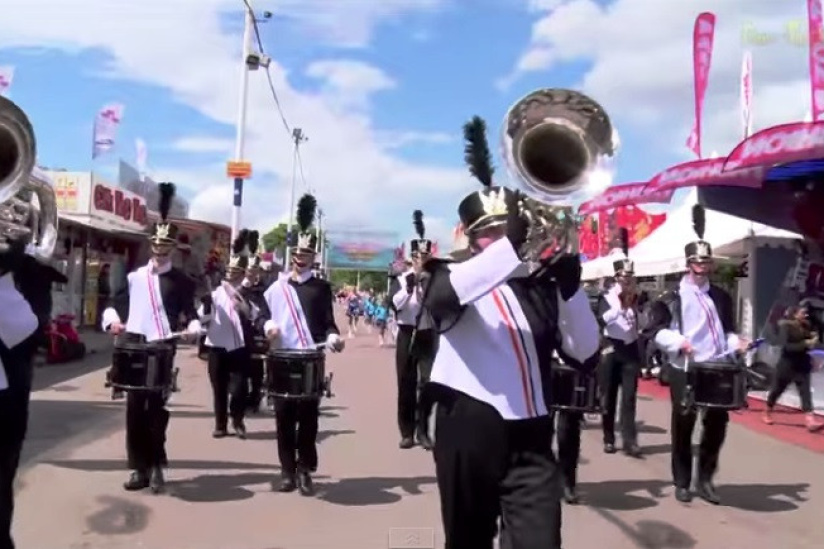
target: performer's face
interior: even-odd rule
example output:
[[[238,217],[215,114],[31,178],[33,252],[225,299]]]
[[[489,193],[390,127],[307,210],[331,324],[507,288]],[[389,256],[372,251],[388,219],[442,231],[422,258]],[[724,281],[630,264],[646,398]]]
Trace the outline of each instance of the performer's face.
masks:
[[[176,245],[160,242],[153,242],[151,245],[152,258],[156,264],[161,265],[168,263],[171,259],[171,255]]]
[[[707,279],[711,275],[714,270],[714,262],[710,259],[697,261],[695,260],[689,262],[689,269],[692,276],[702,281]]]
[[[413,253],[412,256],[412,263],[413,267],[416,271],[420,271],[425,263],[430,259],[431,255],[426,253]]]
[[[302,273],[308,272],[312,267],[315,260],[315,253],[298,252],[294,252],[292,256],[292,261],[293,267],[297,272]]]
[[[261,277],[261,270],[258,268],[251,268],[247,271],[246,275],[250,282],[254,285],[260,281]]]
[[[506,235],[506,225],[495,225],[493,226],[485,227],[472,232],[469,236],[470,247],[474,253],[477,253],[484,250],[490,245]]]
[[[243,279],[244,275],[244,271],[239,269],[227,269],[226,276],[227,281],[231,284],[239,284]]]
[[[621,286],[621,287],[625,289],[630,288],[634,288],[636,284],[636,279],[632,274],[626,273],[622,273],[616,276],[616,280]]]

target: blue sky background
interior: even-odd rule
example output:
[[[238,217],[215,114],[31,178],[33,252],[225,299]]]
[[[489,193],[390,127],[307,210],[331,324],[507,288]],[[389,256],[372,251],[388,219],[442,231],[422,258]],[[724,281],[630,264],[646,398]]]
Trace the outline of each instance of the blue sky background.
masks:
[[[413,142],[391,151],[392,157],[411,165],[443,169],[444,190],[430,184],[417,187],[413,176],[402,181],[409,190],[380,192],[380,185],[357,195],[358,175],[369,180],[372,167],[366,163],[351,167],[324,165],[326,156],[313,156],[313,144],[330,131],[329,125],[316,125],[284,94],[285,114],[291,125],[301,126],[310,137],[303,154],[309,184],[318,191],[322,204],[340,226],[359,223],[409,236],[411,209],[423,208],[441,237],[456,220],[455,206],[459,197],[476,187],[464,179],[461,126],[477,113],[489,121],[491,146],[497,151],[499,125],[508,107],[519,97],[538,87],[583,87],[610,110],[622,138],[617,182],[644,181],[666,166],[689,159],[683,144],[691,118],[691,31],[695,15],[712,2],[677,1],[661,27],[671,26],[664,49],[674,52],[673,68],[657,68],[662,85],[654,104],[625,107],[633,98],[632,79],[652,93],[648,80],[656,78],[655,58],[651,56],[649,72],[598,82],[598,72],[606,67],[621,73],[610,53],[623,45],[606,43],[566,55],[564,62],[521,72],[506,90],[496,85],[531,47],[553,45],[533,32],[534,23],[554,17],[563,24],[564,9],[533,11],[526,0],[451,1],[440,4],[430,9],[397,9],[391,16],[377,17],[367,44],[329,43],[316,26],[285,8],[279,13],[270,2],[257,2],[258,9],[273,9],[276,18],[260,26],[265,48],[285,71],[291,95],[316,97],[324,94],[324,82],[305,74],[306,67],[318,60],[352,60],[378,68],[397,82],[395,88],[374,93],[360,114],[367,125],[379,132],[412,132],[431,136],[430,142]],[[72,38],[45,36],[41,47],[35,30],[23,39],[0,42],[0,64],[17,67],[11,97],[27,110],[38,132],[39,160],[43,165],[74,170],[93,169],[113,180],[118,157],[134,163],[136,137],[147,141],[152,176],[179,178],[181,193],[193,202],[193,215],[226,222],[228,194],[214,189],[232,184],[222,178],[221,167],[232,150],[190,152],[174,146],[178,140],[194,136],[232,141],[235,127],[211,117],[191,101],[176,97],[166,83],[134,77],[113,78],[108,69],[121,63],[104,40],[91,46],[71,43]],[[291,167],[284,165],[291,156],[283,129],[275,122],[272,103],[263,100],[251,103],[248,117],[274,121],[260,131],[260,142],[272,145],[257,147],[256,167],[269,152],[282,159],[279,169],[257,172],[246,200],[252,204],[244,221],[264,229],[285,216]],[[727,122],[737,106],[735,74],[742,45],[721,32],[715,45],[735,44],[738,51],[715,55],[713,77],[724,81],[708,99],[709,117],[720,111]],[[107,102],[124,102],[126,109],[115,150],[93,163],[91,159],[91,130],[94,113]],[[612,29],[622,26],[620,9],[643,8],[636,0],[599,3],[613,11],[600,12],[595,4],[579,0],[554,4],[575,4],[581,13],[602,13],[603,22],[591,18],[590,34],[572,33],[579,41],[600,42],[598,23]],[[239,45],[242,13],[240,0],[215,7],[221,29]],[[769,55],[793,55],[789,77],[769,76],[791,90],[803,77],[803,54],[787,48]],[[237,67],[229,65],[228,72],[215,75],[211,85],[237,97]],[[336,169],[345,170],[353,201],[337,200],[339,189],[327,174],[336,175]],[[208,67],[209,59],[198,58],[197,37],[192,36],[192,49],[167,53],[191,56],[191,63]],[[153,13],[149,7],[134,29],[148,29],[144,41],[152,41]],[[627,63],[655,53],[641,45],[628,45]],[[264,75],[252,73],[252,87],[265,96]],[[731,146],[735,138],[722,137],[704,147]],[[29,13],[24,5],[10,15],[22,24]],[[350,143],[342,139],[324,146],[337,147],[344,156]],[[795,118],[794,112],[804,107],[801,95],[792,114],[781,112],[774,117]],[[768,6],[751,11],[757,22]],[[669,70],[680,74],[676,82],[670,82]],[[209,197],[199,196],[207,186],[214,191]],[[347,20],[334,21],[336,10],[328,18],[345,27]],[[664,32],[639,28],[638,34]],[[724,31],[738,37],[738,27]],[[101,22],[114,15],[101,13]],[[577,19],[566,16],[572,27]],[[794,5],[787,17],[799,11]]]

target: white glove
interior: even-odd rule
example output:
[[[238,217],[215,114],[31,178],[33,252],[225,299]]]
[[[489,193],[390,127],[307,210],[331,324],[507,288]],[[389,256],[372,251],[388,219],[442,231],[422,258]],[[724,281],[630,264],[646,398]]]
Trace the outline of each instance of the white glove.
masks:
[[[343,350],[345,344],[344,340],[340,338],[339,334],[330,334],[327,338],[326,343],[328,348],[333,352],[339,352]]]

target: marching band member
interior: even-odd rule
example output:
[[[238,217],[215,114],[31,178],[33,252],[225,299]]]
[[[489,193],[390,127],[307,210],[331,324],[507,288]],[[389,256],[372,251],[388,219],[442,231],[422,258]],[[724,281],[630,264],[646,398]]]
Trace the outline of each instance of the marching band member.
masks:
[[[177,245],[178,227],[166,220],[175,190],[173,183],[159,183],[159,220],[154,226],[150,237],[151,247],[151,258],[148,264],[128,274],[127,283],[113,298],[113,306],[103,310],[101,326],[106,331],[133,343],[146,343],[170,339],[182,323],[190,334],[199,334],[200,326],[195,308],[195,282],[182,271],[172,266],[171,256]],[[167,395],[161,392],[127,391],[126,436],[128,466],[133,472],[123,488],[130,491],[151,487],[153,492],[158,493],[165,487],[163,468],[167,463],[165,447],[166,433],[170,415],[166,407]]]
[[[241,230],[233,243],[231,256],[226,271],[225,280],[211,293],[209,303],[204,303],[199,310],[201,322],[208,325],[205,343],[209,350],[208,369],[213,396],[215,420],[214,438],[226,437],[229,415],[232,420],[232,427],[239,439],[246,439],[246,430],[244,420],[247,406],[248,380],[251,358],[250,344],[254,336],[253,320],[259,311],[245,299],[242,293],[242,284],[249,262],[250,231]]]
[[[419,444],[426,449],[431,449],[432,443],[428,433],[427,416],[419,404],[418,396],[421,388],[428,381],[435,355],[436,338],[430,317],[422,307],[423,289],[421,283],[422,267],[431,256],[432,241],[425,238],[425,229],[422,211],[416,210],[413,214],[413,222],[418,238],[411,240],[410,247],[413,266],[399,277],[402,287],[393,294],[392,300],[397,312],[397,319],[399,328],[396,347],[396,364],[398,389],[397,410],[398,422],[401,438],[399,447],[403,449],[413,448],[416,437]]]
[[[250,257],[247,272],[240,291],[245,300],[262,312],[266,310],[264,294],[267,287],[263,279],[262,258],[258,253],[259,245],[259,233],[255,231],[250,231],[249,244]],[[263,361],[254,361],[250,362],[249,379],[249,393],[247,401],[247,406],[250,412],[255,413],[259,411],[263,396],[263,384],[265,364]],[[262,322],[269,316],[263,312],[259,317],[259,321],[254,323],[255,335],[264,337]],[[247,341],[247,346],[253,344]]]
[[[340,352],[345,348],[334,319],[332,290],[330,284],[313,276],[311,271],[316,255],[317,237],[310,229],[315,217],[316,199],[308,193],[300,199],[297,208],[296,219],[299,231],[292,249],[292,272],[285,273],[267,289],[264,295],[271,318],[263,325],[268,338],[278,340],[279,346],[286,349],[309,349],[324,343],[333,352]],[[319,418],[319,400],[288,400],[275,398],[275,409],[278,451],[282,476],[279,492],[291,492],[298,488],[303,495],[311,495],[314,491],[311,474],[317,470],[318,458],[316,443]]]
[[[39,331],[38,319],[28,298],[16,288],[17,269],[25,259],[23,243],[10,241],[8,250],[0,254],[0,544],[3,549],[14,549],[11,533],[14,504],[14,483],[28,426],[30,393],[32,388],[33,360],[38,345]]]
[[[545,397],[554,350],[571,366],[590,369],[597,363],[599,347],[598,325],[580,285],[581,265],[577,256],[565,255],[542,265],[534,275],[519,255],[529,227],[519,212],[519,194],[493,185],[484,121],[477,116],[464,129],[467,142],[467,160],[473,173],[486,188],[466,196],[457,208],[474,256],[459,264],[432,260],[425,266],[431,277],[425,303],[441,336],[430,383],[437,404],[434,454],[446,543],[449,549],[492,549],[499,515],[503,517],[502,545],[522,549],[559,549],[561,545],[561,475],[552,450],[553,427]]]
[[[614,262],[615,284],[604,294],[600,300],[598,313],[604,323],[604,334],[612,351],[603,356],[603,382],[604,408],[602,420],[604,452],[610,454],[615,453],[615,424],[618,390],[621,389],[621,424],[623,448],[624,453],[633,457],[639,457],[641,453],[637,440],[636,410],[638,381],[641,361],[638,337],[637,314],[636,305],[638,296],[634,274],[634,264],[628,257],[628,231],[624,228],[620,228],[621,247],[625,257]]]
[[[672,409],[670,434],[672,442],[672,470],[676,500],[686,503],[692,499],[691,484],[693,468],[692,439],[697,413],[687,398],[688,381],[687,366],[689,361],[701,362],[710,360],[731,350],[745,351],[750,343],[734,333],[733,300],[727,292],[708,281],[714,266],[711,245],[703,239],[705,228],[705,212],[699,204],[693,207],[693,225],[698,239],[685,245],[687,273],[681,280],[678,292],[670,303],[655,302],[650,312],[651,324],[664,327],[655,334],[655,343],[667,353],[671,365],[670,382]],[[696,490],[699,497],[712,504],[719,504],[720,500],[712,481],[718,466],[719,457],[725,438],[729,416],[726,410],[708,408],[704,410],[703,429],[698,456],[698,476]]]

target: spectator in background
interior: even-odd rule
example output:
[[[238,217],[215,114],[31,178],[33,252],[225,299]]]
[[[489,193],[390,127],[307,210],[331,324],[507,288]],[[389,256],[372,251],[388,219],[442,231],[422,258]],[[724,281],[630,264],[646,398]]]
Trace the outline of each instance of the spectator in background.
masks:
[[[95,320],[96,331],[102,331],[101,325],[103,312],[109,305],[111,297],[111,270],[108,262],[101,265],[97,280],[97,306]]]

